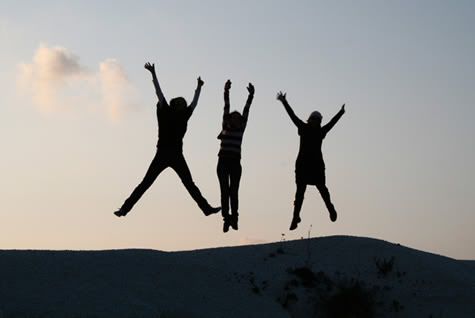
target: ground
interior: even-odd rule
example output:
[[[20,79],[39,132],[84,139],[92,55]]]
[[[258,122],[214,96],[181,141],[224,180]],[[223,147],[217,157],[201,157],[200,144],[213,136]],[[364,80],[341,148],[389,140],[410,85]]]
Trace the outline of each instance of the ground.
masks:
[[[355,317],[475,317],[475,262],[457,260],[370,238],[333,236],[267,244],[176,252],[164,252],[152,250],[64,251],[27,251],[8,250],[0,251],[0,317],[159,317],[163,318],[206,317],[347,317],[349,312]]]

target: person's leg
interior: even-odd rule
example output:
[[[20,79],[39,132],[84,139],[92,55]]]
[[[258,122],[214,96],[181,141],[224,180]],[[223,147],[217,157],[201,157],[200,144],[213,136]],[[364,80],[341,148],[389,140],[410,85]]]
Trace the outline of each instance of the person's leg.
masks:
[[[194,200],[206,216],[219,212],[221,208],[213,208],[202,195],[199,189],[195,184],[192,178],[191,173],[183,156],[184,155],[178,155],[173,161],[170,165],[176,172],[180,178],[185,187]]]
[[[330,194],[328,189],[326,186],[326,178],[324,170],[323,170],[320,177],[318,178],[320,182],[317,182],[316,186],[320,193],[329,212],[331,221],[335,222],[337,218],[337,213],[335,209],[333,203],[332,205]]]
[[[325,183],[324,179],[323,182],[316,185],[316,186],[320,193],[329,212],[331,221],[335,222],[337,218],[337,213],[335,209],[333,203],[332,205],[330,194],[325,184]]]
[[[242,173],[242,168],[239,160],[235,160],[232,164],[231,168],[230,183],[230,189],[231,211],[231,219],[232,221],[231,225],[234,230],[238,230],[238,215],[239,201],[238,196],[240,181]]]
[[[226,163],[226,159],[219,158],[218,162],[217,171],[218,178],[220,187],[221,197],[221,210],[223,218],[223,232],[228,232],[230,224],[229,207],[229,195],[230,197],[229,181],[230,177],[229,172],[229,168]]]
[[[297,182],[296,185],[296,192],[295,196],[294,205],[293,218],[291,223],[290,230],[293,230],[297,228],[299,222],[301,221],[300,216],[300,211],[302,206],[307,185],[304,183]]]
[[[129,197],[125,201],[121,208],[117,211],[113,213],[118,216],[125,216],[133,207],[142,196],[145,192],[153,183],[157,177],[167,166],[167,164],[165,160],[160,159],[158,152],[157,152],[150,165],[143,179],[137,187],[133,191]]]

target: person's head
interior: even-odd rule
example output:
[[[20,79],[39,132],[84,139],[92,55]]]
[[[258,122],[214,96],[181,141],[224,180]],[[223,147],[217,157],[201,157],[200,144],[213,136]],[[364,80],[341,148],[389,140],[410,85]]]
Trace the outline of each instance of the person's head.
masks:
[[[322,119],[322,117],[321,113],[317,111],[313,111],[310,115],[307,121],[311,126],[316,126],[320,127]]]
[[[187,103],[185,99],[182,97],[177,97],[170,100],[170,106],[173,110],[177,110],[178,111],[183,110],[187,107]]]
[[[229,129],[238,129],[242,127],[243,126],[243,122],[244,120],[241,114],[237,111],[234,111],[230,113],[227,121],[227,125]]]

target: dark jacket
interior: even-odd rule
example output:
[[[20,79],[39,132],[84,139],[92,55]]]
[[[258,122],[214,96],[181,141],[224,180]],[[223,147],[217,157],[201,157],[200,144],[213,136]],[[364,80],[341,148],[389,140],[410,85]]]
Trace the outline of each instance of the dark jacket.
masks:
[[[298,129],[298,133],[300,137],[300,143],[299,150],[296,161],[296,166],[295,170],[297,183],[313,184],[313,185],[325,182],[325,165],[321,149],[323,140],[328,133],[343,115],[344,111],[340,110],[326,125],[316,127],[304,122],[296,116],[289,104],[285,101],[284,106],[291,119]]]

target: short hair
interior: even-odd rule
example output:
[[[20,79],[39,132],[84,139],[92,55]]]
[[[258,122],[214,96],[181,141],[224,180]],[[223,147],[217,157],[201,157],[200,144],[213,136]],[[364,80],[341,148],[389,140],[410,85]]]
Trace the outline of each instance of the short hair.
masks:
[[[177,97],[170,100],[170,106],[172,107],[183,108],[187,107],[187,103],[185,99],[186,98],[181,97]]]
[[[317,111],[313,111],[310,115],[308,119],[309,120],[314,119],[312,120],[317,120],[321,121],[322,120],[322,116],[320,112]]]

